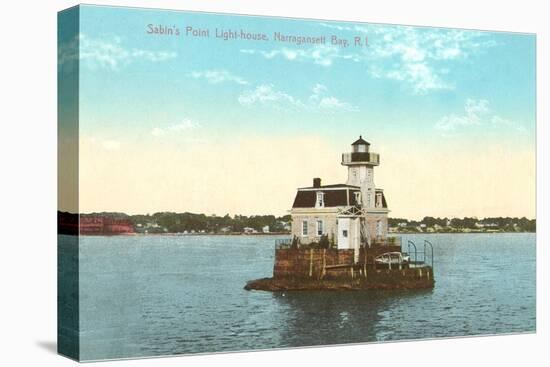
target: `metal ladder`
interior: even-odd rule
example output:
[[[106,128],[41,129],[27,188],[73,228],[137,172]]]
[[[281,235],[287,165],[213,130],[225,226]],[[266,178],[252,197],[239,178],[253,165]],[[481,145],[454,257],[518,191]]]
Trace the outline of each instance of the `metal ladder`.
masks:
[[[407,246],[409,257],[413,256],[412,255],[411,250],[411,245],[414,250],[414,261],[409,261],[410,264],[414,264],[415,266],[420,265],[424,265],[428,262],[426,258],[429,253],[430,264],[433,272],[434,263],[433,250],[433,245],[429,240],[424,240],[423,245],[423,251],[418,251],[416,245],[413,241],[409,240],[407,242]],[[418,255],[422,255],[421,262],[418,258]],[[428,249],[431,251],[428,253]]]

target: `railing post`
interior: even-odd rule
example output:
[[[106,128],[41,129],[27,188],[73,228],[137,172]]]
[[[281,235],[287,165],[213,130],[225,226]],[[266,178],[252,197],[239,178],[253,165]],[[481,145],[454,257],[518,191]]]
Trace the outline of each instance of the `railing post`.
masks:
[[[312,277],[313,271],[313,249],[310,249],[310,256],[309,273],[309,277]]]
[[[433,271],[434,264],[433,251],[433,245],[430,241],[426,240],[424,240],[424,250],[426,253],[426,245],[429,245],[431,252],[431,261],[432,273]]]
[[[410,255],[410,246],[411,244],[414,248],[414,262],[416,268],[417,262],[417,250],[416,246],[413,241],[409,240],[408,241],[409,257]]]
[[[426,242],[428,241],[424,240],[424,264],[427,264],[426,259]]]

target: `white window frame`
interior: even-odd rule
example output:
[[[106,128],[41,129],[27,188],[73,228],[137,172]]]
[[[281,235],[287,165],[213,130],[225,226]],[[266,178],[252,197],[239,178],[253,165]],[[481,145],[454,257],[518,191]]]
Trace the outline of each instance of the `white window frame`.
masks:
[[[375,205],[376,207],[380,207],[384,206],[382,204],[382,194],[380,193],[376,193],[376,194],[375,198],[376,197]]]
[[[317,227],[316,228],[316,232],[317,236],[322,236],[324,233],[324,225],[323,220],[319,219],[316,222]]]
[[[376,230],[377,236],[382,236],[383,232],[382,227],[382,220],[378,220],[376,224]]]
[[[316,200],[315,207],[318,208],[324,208],[325,204],[324,197],[325,193],[320,191],[316,193]]]
[[[301,233],[303,237],[309,236],[308,235],[308,222],[307,220],[303,220],[302,223],[302,229]]]

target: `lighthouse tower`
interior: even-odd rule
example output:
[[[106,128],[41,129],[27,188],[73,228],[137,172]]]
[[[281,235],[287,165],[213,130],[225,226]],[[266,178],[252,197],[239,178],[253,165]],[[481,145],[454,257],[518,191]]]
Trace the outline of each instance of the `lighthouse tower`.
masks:
[[[374,181],[374,167],[380,165],[380,159],[379,154],[370,152],[370,144],[359,135],[359,139],[351,144],[352,152],[342,154],[342,160],[341,164],[348,167],[348,174],[347,185],[356,186],[360,188],[361,195],[357,201],[363,210],[364,214],[364,235],[369,244],[384,242],[387,235],[387,213],[389,212],[382,189],[376,189]]]
[[[370,152],[370,143],[366,141],[360,135],[359,139],[352,143],[352,153],[344,153],[342,156],[342,165],[347,166],[348,168],[348,174],[347,185],[360,186],[362,195],[361,202],[362,206],[367,209],[375,207],[375,195],[376,191],[374,181],[374,166],[379,166],[379,155],[375,153]]]

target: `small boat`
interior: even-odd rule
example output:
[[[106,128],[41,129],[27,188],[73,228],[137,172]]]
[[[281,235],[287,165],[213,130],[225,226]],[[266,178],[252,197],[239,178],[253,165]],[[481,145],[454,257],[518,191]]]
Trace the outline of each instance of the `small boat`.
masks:
[[[408,264],[410,260],[410,258],[408,254],[400,252],[386,252],[375,257],[375,262],[378,264],[387,264],[385,265],[392,264],[390,265]]]

